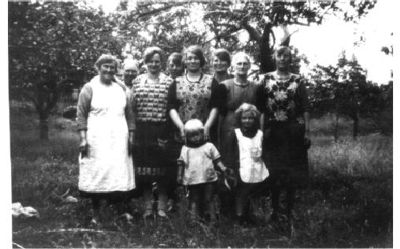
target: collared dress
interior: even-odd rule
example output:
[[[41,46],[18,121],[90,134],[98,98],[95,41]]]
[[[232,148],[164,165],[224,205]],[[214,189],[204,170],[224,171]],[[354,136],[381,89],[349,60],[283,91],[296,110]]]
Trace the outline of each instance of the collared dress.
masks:
[[[157,181],[163,178],[167,173],[169,164],[166,162],[167,154],[165,148],[161,147],[159,143],[163,143],[167,140],[169,132],[167,122],[167,102],[168,90],[173,81],[170,77],[160,72],[157,84],[148,82],[147,74],[139,75],[133,82],[131,93],[136,123],[135,142],[134,158],[136,169],[136,173],[140,180],[148,182]]]
[[[100,82],[98,75],[88,83],[84,85],[80,93],[77,108],[77,121],[79,130],[87,130],[88,156],[83,158],[79,154],[79,178],[78,189],[84,193],[91,194],[91,193],[98,194],[120,191],[126,192],[135,188],[135,179],[134,168],[131,155],[128,152],[128,144],[129,130],[135,130],[129,99],[129,95],[126,91],[125,87],[116,82],[106,85]]]
[[[289,184],[300,185],[306,184],[308,175],[308,165],[307,146],[304,139],[305,129],[303,114],[310,111],[310,107],[304,79],[298,75],[292,73],[287,80],[279,80],[275,73],[268,73],[263,76],[261,82],[263,90],[257,98],[258,107],[265,114],[264,127],[265,141],[263,151],[264,159],[270,170],[271,178],[276,184],[284,186]]]

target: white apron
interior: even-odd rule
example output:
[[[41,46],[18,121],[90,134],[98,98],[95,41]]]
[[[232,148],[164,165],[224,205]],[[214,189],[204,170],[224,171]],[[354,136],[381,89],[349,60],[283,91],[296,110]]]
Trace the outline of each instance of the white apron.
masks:
[[[88,156],[82,159],[79,155],[79,181],[78,186],[80,190],[88,192],[101,193],[115,191],[128,191],[135,188],[135,178],[132,157],[128,155],[128,128],[125,116],[126,97],[125,92],[122,87],[114,83],[108,86],[100,83],[97,76],[90,82],[92,89],[92,95],[90,111],[88,115],[87,126],[87,139],[89,146]]]
[[[238,143],[239,151],[240,167],[239,171],[240,175],[242,181],[246,183],[256,183],[264,181],[269,175],[269,172],[264,163],[261,156],[262,154],[262,143],[263,135],[262,131],[258,130],[256,134],[253,138],[245,137],[242,133],[240,129],[235,129],[235,133]]]

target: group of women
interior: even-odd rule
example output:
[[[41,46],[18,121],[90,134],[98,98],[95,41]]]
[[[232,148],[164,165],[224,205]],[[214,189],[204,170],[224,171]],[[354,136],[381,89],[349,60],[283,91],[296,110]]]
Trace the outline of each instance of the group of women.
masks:
[[[288,47],[280,47],[275,51],[276,71],[261,76],[259,82],[253,82],[247,78],[251,65],[250,57],[244,52],[235,53],[232,58],[226,49],[216,49],[211,59],[214,75],[208,74],[202,70],[207,62],[201,46],[190,46],[182,53],[172,53],[166,62],[164,53],[159,47],[149,47],[144,51],[143,60],[148,71],[136,77],[129,87],[114,80],[113,75],[117,66],[115,58],[110,55],[102,55],[95,64],[99,74],[82,88],[78,102],[78,115],[77,119],[80,133],[80,156],[79,189],[81,194],[92,199],[94,223],[99,216],[99,204],[103,198],[116,205],[120,214],[129,213],[127,202],[129,200],[131,191],[139,189],[143,195],[144,205],[143,217],[167,217],[167,199],[173,198],[177,174],[177,162],[182,146],[186,144],[185,123],[190,120],[198,118],[204,125],[204,138],[215,146],[219,151],[224,165],[237,171],[235,160],[238,152],[230,145],[236,141],[233,135],[236,126],[235,111],[244,103],[254,104],[261,114],[259,129],[264,132],[263,140],[262,157],[270,173],[270,177],[266,181],[271,191],[273,212],[271,218],[276,219],[281,211],[279,199],[281,190],[287,190],[287,205],[286,214],[290,218],[292,213],[296,187],[305,181],[307,174],[307,146],[309,146],[309,105],[303,79],[297,75],[290,72],[291,52]],[[158,202],[154,201],[153,188],[157,182]],[[161,71],[165,62],[169,76]],[[233,75],[228,73],[228,67],[233,67]],[[157,208],[153,209],[153,203],[157,203]]]

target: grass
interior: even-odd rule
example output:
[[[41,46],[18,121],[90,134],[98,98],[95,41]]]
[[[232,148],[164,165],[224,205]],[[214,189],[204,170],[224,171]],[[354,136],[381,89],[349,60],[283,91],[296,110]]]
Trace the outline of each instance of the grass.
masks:
[[[170,214],[170,219],[145,221],[139,217],[143,204],[140,198],[131,200],[132,210],[136,210],[133,223],[127,224],[117,219],[113,209],[104,210],[106,219],[100,227],[93,227],[88,224],[89,202],[85,199],[79,199],[79,203],[66,203],[63,197],[65,193],[79,198],[77,187],[78,175],[77,152],[78,138],[74,123],[57,115],[50,120],[50,141],[42,142],[37,139],[37,118],[29,106],[12,106],[11,114],[12,202],[20,202],[25,206],[32,206],[39,211],[41,217],[28,219],[13,219],[13,242],[24,247],[125,247],[310,247],[393,247],[392,219],[393,215],[392,189],[393,149],[392,138],[378,134],[364,133],[356,142],[346,135],[341,135],[339,142],[334,143],[331,135],[327,133],[329,121],[313,121],[312,139],[313,145],[309,151],[310,169],[311,176],[308,187],[299,191],[296,197],[294,232],[290,237],[284,222],[274,226],[266,221],[270,212],[270,200],[268,196],[263,197],[255,202],[260,225],[241,227],[223,215],[217,227],[211,227],[201,223],[192,225],[188,222],[185,199],[179,204],[180,210]],[[343,128],[350,127],[348,123],[343,123]]]

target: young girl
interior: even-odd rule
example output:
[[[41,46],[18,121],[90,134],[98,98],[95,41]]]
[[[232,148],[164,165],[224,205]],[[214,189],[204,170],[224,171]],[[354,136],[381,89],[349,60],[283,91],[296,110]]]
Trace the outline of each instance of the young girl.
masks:
[[[188,186],[189,192],[189,207],[191,214],[191,220],[195,219],[200,214],[205,214],[205,217],[211,221],[216,221],[215,208],[213,200],[213,196],[215,191],[218,178],[217,173],[213,166],[217,166],[225,175],[227,169],[222,163],[220,159],[220,154],[213,144],[204,140],[204,127],[201,121],[197,119],[190,119],[184,126],[184,130],[186,138],[186,143],[182,148],[180,156],[178,160],[178,183]],[[206,209],[202,212],[200,212],[203,206]]]
[[[236,164],[235,167],[238,172],[238,183],[235,194],[235,211],[236,217],[240,222],[244,222],[248,218],[244,212],[245,207],[249,204],[250,197],[261,185],[269,175],[269,173],[262,159],[262,154],[263,132],[259,129],[260,113],[255,106],[244,102],[235,112],[235,116],[238,128],[234,129],[234,148],[236,160],[235,159]]]

